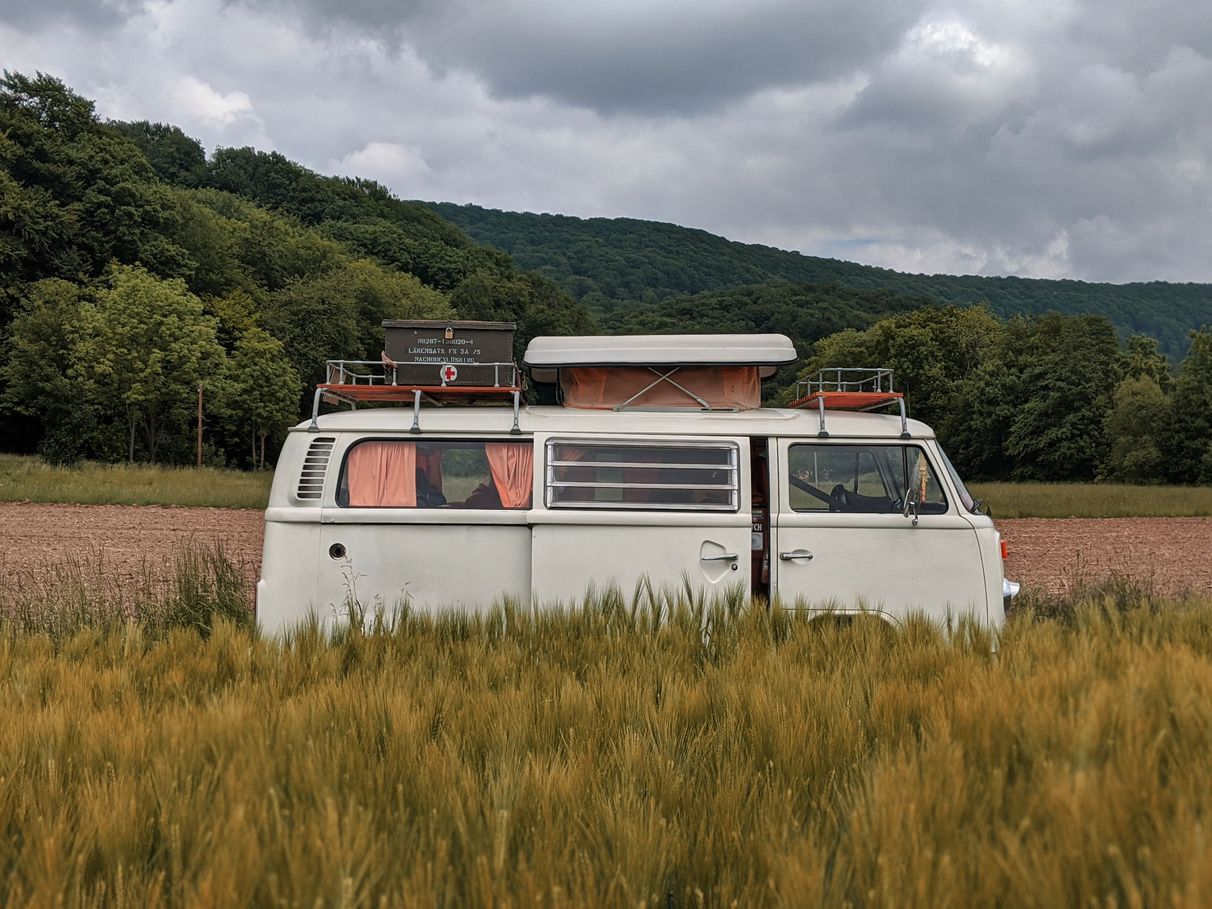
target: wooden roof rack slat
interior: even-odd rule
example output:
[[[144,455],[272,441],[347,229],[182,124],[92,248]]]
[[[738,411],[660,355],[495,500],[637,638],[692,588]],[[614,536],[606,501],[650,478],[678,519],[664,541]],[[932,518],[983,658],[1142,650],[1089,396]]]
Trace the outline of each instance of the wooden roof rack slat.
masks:
[[[828,433],[825,428],[825,411],[832,410],[871,411],[895,403],[899,406],[902,427],[901,438],[908,439],[907,414],[903,392],[893,391],[893,370],[882,368],[833,367],[819,370],[815,376],[796,382],[796,397],[788,406],[797,409],[816,409],[820,417],[819,437],[827,439]]]
[[[439,385],[397,382],[399,365],[384,353],[378,361],[331,360],[326,362],[326,381],[316,385],[310,430],[317,432],[320,403],[340,403],[355,408],[360,403],[411,403],[413,408],[412,432],[420,433],[420,408],[422,401],[438,406],[455,402],[469,404],[491,401],[512,404],[514,413],[512,433],[519,432],[520,395],[523,389],[519,370],[513,362],[485,363],[472,364],[481,371],[491,368],[497,385],[447,384],[444,374]]]

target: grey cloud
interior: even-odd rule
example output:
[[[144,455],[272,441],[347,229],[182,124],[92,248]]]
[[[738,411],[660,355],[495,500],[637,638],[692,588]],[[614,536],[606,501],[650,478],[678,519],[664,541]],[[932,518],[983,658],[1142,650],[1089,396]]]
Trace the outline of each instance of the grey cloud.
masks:
[[[1212,13],[1205,2],[1180,0],[1172,3],[1136,3],[1128,1],[1110,4],[1088,3],[1082,5],[1083,14],[1074,24],[1071,35],[1075,53],[1094,61],[1107,62],[1142,76],[1155,69],[1175,47],[1188,47],[1206,56],[1212,54]]]
[[[626,110],[656,112],[703,110],[769,87],[829,79],[853,72],[878,58],[898,41],[902,30],[914,20],[909,4],[832,2],[801,3],[768,9],[756,15],[742,13],[746,6],[736,4],[725,14],[698,18],[688,9],[686,20],[670,23],[639,20],[605,31],[572,20],[520,30],[508,45],[495,40],[492,32],[453,34],[446,38],[461,60],[478,55],[480,71],[498,91],[508,95],[540,94],[607,112]]]
[[[540,96],[606,113],[635,112],[646,114],[690,113],[714,108],[769,87],[830,79],[857,71],[888,52],[920,14],[925,0],[780,0],[759,4],[709,2],[638,5],[597,2],[571,3],[486,2],[432,3],[426,0],[401,6],[370,0],[332,8],[318,0],[287,5],[281,0],[242,0],[292,12],[313,30],[329,29],[335,19],[371,35],[402,42],[440,71],[458,69],[474,73],[498,96],[509,98]]]
[[[141,11],[144,4],[141,0],[40,0],[0,0],[0,22],[7,23],[26,31],[40,30],[56,23],[64,23],[88,28],[109,30],[121,26],[127,19]]]
[[[884,243],[907,250],[935,244],[944,259],[950,246],[954,261],[969,260],[973,270],[989,273],[1063,274],[1099,280],[1208,280],[1212,238],[1204,225],[1212,191],[1212,59],[1194,49],[1201,33],[1184,11],[1154,8],[1147,21],[1129,12],[1147,34],[1141,46],[1117,30],[1104,29],[1093,45],[1092,8],[1075,6],[1070,23],[1041,36],[1029,21],[999,31],[996,17],[950,20],[962,35],[964,22],[973,26],[968,44],[914,47],[911,33],[903,47],[870,70],[867,83],[841,111],[822,140],[853,213],[830,211],[821,220],[861,232],[875,232]]]

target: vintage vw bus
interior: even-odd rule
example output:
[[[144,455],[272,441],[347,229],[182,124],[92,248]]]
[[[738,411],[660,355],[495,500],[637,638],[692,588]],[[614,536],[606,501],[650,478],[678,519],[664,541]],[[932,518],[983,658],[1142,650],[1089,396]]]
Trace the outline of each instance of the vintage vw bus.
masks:
[[[524,355],[533,383],[554,389],[557,405],[523,406],[519,373],[511,363],[477,363],[476,384],[457,384],[461,366],[443,361],[440,345],[420,346],[433,361],[401,383],[399,362],[331,363],[329,381],[318,387],[314,417],[290,431],[278,463],[266,515],[262,576],[257,586],[257,623],[268,633],[282,632],[314,612],[325,622],[343,622],[353,602],[365,610],[485,610],[506,596],[538,607],[576,603],[591,586],[616,585],[628,596],[644,578],[656,587],[693,585],[709,592],[734,588],[809,610],[870,611],[893,622],[914,611],[938,618],[966,615],[995,628],[1002,624],[1004,600],[1018,590],[1003,578],[1004,550],[992,520],[980,512],[928,426],[908,418],[887,370],[838,371],[817,377],[789,409],[761,408],[761,380],[797,358],[790,340],[781,335],[536,338]],[[324,398],[353,405],[353,409],[319,415]],[[365,401],[397,401],[411,406],[356,407]],[[885,405],[900,408],[895,415],[867,411]],[[441,332],[449,339],[462,329],[456,323]]]

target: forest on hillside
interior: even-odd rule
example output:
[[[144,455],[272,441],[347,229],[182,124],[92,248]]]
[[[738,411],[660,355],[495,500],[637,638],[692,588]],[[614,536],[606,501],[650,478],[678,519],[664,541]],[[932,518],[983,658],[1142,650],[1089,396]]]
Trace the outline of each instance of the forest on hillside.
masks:
[[[286,426],[296,423],[327,358],[378,358],[384,318],[503,318],[519,323],[519,343],[536,334],[594,332],[598,325],[584,307],[541,276],[517,271],[508,256],[476,244],[424,206],[401,201],[376,182],[319,176],[281,156],[249,149],[219,149],[208,157],[199,143],[170,124],[101,122],[91,103],[51,76],[6,73],[0,83],[0,331],[5,341],[0,366],[0,436],[8,450],[36,450],[53,462],[84,458],[191,462],[197,385],[204,385],[207,462],[253,466],[272,458]]]
[[[1003,315],[994,303],[956,307],[925,284],[856,286],[845,263],[797,258],[826,270],[771,278],[775,260],[791,255],[660,224],[663,239],[641,249],[642,230],[615,247],[600,236],[577,255],[624,283],[567,287],[567,276],[549,265],[532,272],[530,255],[482,246],[426,205],[401,200],[377,182],[320,176],[277,153],[221,148],[208,155],[199,143],[170,124],[103,122],[91,103],[51,76],[5,73],[0,87],[0,448],[38,453],[55,464],[84,459],[192,463],[198,387],[203,387],[205,458],[208,464],[253,467],[272,462],[284,432],[301,417],[328,358],[376,359],[381,349],[381,320],[399,317],[516,320],[518,350],[537,334],[779,332],[791,336],[803,358],[768,384],[769,396],[786,400],[797,376],[823,365],[892,366],[907,389],[913,414],[935,425],[957,461],[972,477],[1212,482],[1212,331],[1187,334],[1205,309],[1178,307],[1175,285],[1137,285],[1159,295],[1122,298],[1142,326],[1154,324],[1157,309],[1173,309],[1160,338],[1182,325],[1182,345],[1124,331],[1139,323],[1080,311],[1082,285],[1074,282],[1073,313]]]
[[[1109,317],[1122,338],[1137,332],[1157,338],[1163,352],[1177,358],[1187,350],[1189,330],[1212,322],[1212,285],[1153,282],[1118,285],[1062,280],[911,274],[727,240],[701,230],[636,219],[579,218],[561,215],[506,212],[470,205],[431,202],[431,207],[474,239],[508,253],[519,266],[545,275],[601,317],[621,305],[654,305],[677,296],[772,283],[835,285],[858,290],[879,290],[942,304],[985,305],[1000,316],[1093,313]]]

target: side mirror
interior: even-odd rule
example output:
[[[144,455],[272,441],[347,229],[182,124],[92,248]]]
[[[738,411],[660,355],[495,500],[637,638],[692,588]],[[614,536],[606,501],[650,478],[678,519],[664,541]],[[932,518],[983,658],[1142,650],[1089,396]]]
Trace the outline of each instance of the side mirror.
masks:
[[[913,489],[906,490],[902,505],[902,514],[905,518],[909,518],[912,514],[912,526],[918,526],[919,520],[919,516],[917,504],[913,497]]]

